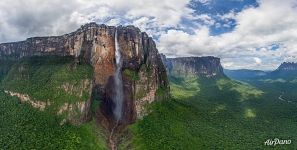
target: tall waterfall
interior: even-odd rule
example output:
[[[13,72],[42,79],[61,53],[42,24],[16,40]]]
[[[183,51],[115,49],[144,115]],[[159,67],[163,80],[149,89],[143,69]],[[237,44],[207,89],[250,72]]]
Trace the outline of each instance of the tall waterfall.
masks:
[[[115,104],[115,108],[113,109],[113,113],[118,121],[121,119],[122,115],[123,96],[123,90],[122,73],[121,75],[122,69],[122,59],[121,52],[118,41],[117,34],[117,30],[116,28],[115,39],[115,48],[116,66],[116,71],[114,76],[115,88],[115,94],[113,97],[113,101]]]

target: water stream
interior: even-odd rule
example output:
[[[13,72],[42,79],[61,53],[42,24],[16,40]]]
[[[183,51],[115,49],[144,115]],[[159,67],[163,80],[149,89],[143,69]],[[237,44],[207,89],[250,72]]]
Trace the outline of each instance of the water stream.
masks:
[[[115,49],[116,67],[116,71],[114,76],[115,86],[115,94],[113,98],[113,100],[115,104],[115,108],[113,109],[113,113],[117,122],[118,122],[121,120],[122,114],[123,96],[123,90],[122,73],[121,75],[122,69],[122,57],[120,47],[118,41],[117,35],[117,31],[116,29],[115,38]]]
[[[118,133],[117,129],[121,120],[123,112],[122,113],[123,101],[123,90],[122,71],[122,59],[121,50],[118,41],[117,33],[117,29],[116,28],[115,37],[115,49],[116,67],[116,71],[114,75],[114,86],[115,92],[113,97],[113,101],[115,105],[114,109],[113,110],[113,114],[115,118],[116,123],[115,124],[112,128],[110,132],[109,139],[109,145],[111,149],[112,150],[117,150],[116,133],[117,131]]]

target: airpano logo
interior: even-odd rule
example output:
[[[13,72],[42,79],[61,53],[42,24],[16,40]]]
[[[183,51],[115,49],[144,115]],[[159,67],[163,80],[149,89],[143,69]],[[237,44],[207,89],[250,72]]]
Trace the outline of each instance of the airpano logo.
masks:
[[[292,140],[286,140],[275,138],[273,139],[269,139],[264,142],[264,145],[269,146],[284,145],[290,145],[292,142]]]

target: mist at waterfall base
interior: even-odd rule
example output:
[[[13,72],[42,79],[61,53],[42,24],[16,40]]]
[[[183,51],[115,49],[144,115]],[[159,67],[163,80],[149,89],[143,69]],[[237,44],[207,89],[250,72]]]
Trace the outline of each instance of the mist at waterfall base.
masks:
[[[115,49],[116,67],[116,71],[114,76],[115,90],[115,94],[113,97],[113,101],[115,105],[114,110],[113,108],[113,113],[118,123],[120,121],[122,116],[123,98],[123,90],[122,73],[121,75],[122,67],[122,61],[121,50],[118,42],[117,35],[117,31],[116,29],[115,38]]]

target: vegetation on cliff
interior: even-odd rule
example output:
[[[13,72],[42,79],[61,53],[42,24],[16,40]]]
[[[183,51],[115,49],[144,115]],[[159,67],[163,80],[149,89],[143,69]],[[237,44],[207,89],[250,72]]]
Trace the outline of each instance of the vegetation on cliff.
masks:
[[[76,64],[73,57],[64,57],[50,56],[46,57],[42,57],[37,57],[25,58],[14,64],[8,73],[8,75],[3,79],[2,84],[3,88],[8,91],[11,91],[29,95],[31,97],[36,100],[41,101],[50,101],[52,109],[62,105],[65,103],[72,103],[80,101],[86,101],[90,98],[90,94],[92,79],[93,70],[91,66],[86,64]]]
[[[92,149],[107,149],[105,146],[105,141],[104,137],[96,125],[94,121],[84,124],[80,126],[74,126],[69,124],[59,125],[60,123],[54,115],[46,111],[40,111],[25,103],[20,103],[18,98],[9,96],[2,91],[4,90],[0,90],[0,101],[1,105],[0,114],[0,120],[2,120],[0,124],[0,149],[12,149],[10,150],[18,149],[83,149],[87,150]]]
[[[151,105],[146,106],[150,113],[142,119],[131,125],[120,139],[119,149],[202,149],[261,149],[266,148],[264,142],[268,139],[278,138],[296,140],[297,127],[293,117],[297,115],[296,106],[297,102],[293,99],[296,95],[296,82],[265,82],[261,80],[255,80],[248,83],[231,80],[224,77],[220,78],[169,76],[172,95],[171,99],[155,102]],[[82,95],[60,88],[66,83],[72,87],[80,87],[83,80],[91,80],[93,71],[91,66],[83,63],[78,64],[73,57],[35,57],[31,59],[24,59],[13,65],[7,75],[4,74],[0,92],[1,112],[0,120],[6,120],[0,123],[0,147],[6,149],[28,148],[43,149],[107,149],[105,136],[98,126],[93,121],[76,126],[67,123],[61,124],[61,116],[58,116],[49,109],[42,111],[34,108],[27,103],[22,103],[17,97],[13,97],[5,93],[4,90],[9,90],[21,93],[25,93],[37,100],[52,100],[52,108],[66,102],[76,102],[76,100],[86,100],[90,98],[89,94]],[[125,69],[123,73],[129,80],[139,82],[140,75],[135,71]],[[167,88],[160,86],[156,92],[156,96],[166,94]],[[93,111],[98,109],[99,101],[93,101],[93,107]],[[297,144],[284,145],[284,149],[293,149]],[[143,93],[139,92],[137,97],[142,97]]]
[[[76,126],[66,122],[61,123],[63,116],[57,115],[57,108],[65,103],[72,103],[78,101],[85,101],[89,99],[91,87],[82,88],[82,81],[86,84],[92,84],[84,81],[88,80],[92,81],[92,67],[86,64],[77,64],[73,57],[58,57],[51,56],[47,57],[41,57],[25,58],[14,64],[8,64],[12,67],[1,83],[0,94],[0,101],[1,105],[0,112],[1,113],[0,120],[2,120],[0,124],[0,148],[7,149],[107,149],[105,136],[95,122],[93,121]],[[29,103],[21,102],[19,98],[10,95],[4,92],[6,90],[27,94],[33,99],[38,101],[47,100],[51,103],[50,107],[42,111],[31,106]],[[80,93],[76,89],[83,88],[85,90]],[[61,87],[67,88],[68,85],[72,89],[61,89]]]
[[[15,60],[11,58],[9,59],[0,59],[0,81],[3,80],[3,79],[7,74],[12,66],[15,62]]]

